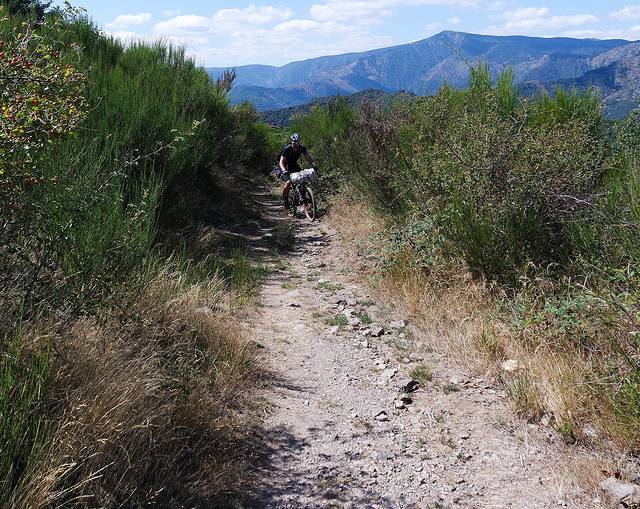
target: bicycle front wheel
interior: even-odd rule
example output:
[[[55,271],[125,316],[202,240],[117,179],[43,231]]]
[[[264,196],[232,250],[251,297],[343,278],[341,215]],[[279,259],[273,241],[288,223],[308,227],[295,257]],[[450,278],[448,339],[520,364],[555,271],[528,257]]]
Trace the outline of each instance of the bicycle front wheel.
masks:
[[[317,205],[316,201],[315,196],[311,188],[307,187],[304,194],[303,201],[304,211],[305,215],[310,222],[314,222],[317,216]]]

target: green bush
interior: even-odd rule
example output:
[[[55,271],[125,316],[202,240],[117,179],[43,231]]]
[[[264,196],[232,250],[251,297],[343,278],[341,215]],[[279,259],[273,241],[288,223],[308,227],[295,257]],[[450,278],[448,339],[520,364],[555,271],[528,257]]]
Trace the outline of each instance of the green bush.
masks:
[[[637,411],[640,358],[640,277],[640,124],[638,114],[614,126],[603,120],[601,98],[592,91],[563,90],[526,99],[518,96],[511,71],[492,81],[486,65],[472,70],[469,88],[461,91],[445,86],[433,97],[419,98],[384,112],[367,106],[354,111],[337,101],[340,113],[318,108],[295,124],[310,141],[312,150],[320,150],[336,160],[334,176],[348,195],[356,193],[386,218],[389,228],[384,233],[381,267],[392,275],[395,266],[410,263],[439,277],[462,260],[475,275],[491,281],[505,298],[499,310],[523,349],[585,360],[584,388],[571,388],[574,408],[557,421],[574,429],[578,421],[599,421],[606,434],[640,447],[640,422]],[[531,395],[526,383],[511,392],[516,403],[532,408],[534,402],[516,394]],[[523,380],[534,382],[535,374],[528,372]]]
[[[143,464],[132,467],[125,446],[119,451],[116,440],[139,447],[135,462],[151,456],[159,465],[166,460],[164,447],[182,448],[180,436],[207,437],[198,459],[217,479],[206,490],[217,493],[239,483],[243,473],[235,471],[229,484],[224,480],[226,455],[240,471],[242,450],[218,455],[219,447],[233,449],[240,435],[229,420],[230,390],[251,373],[249,355],[236,346],[237,338],[212,309],[197,317],[193,311],[209,299],[213,309],[222,303],[217,282],[246,301],[264,273],[239,252],[221,259],[204,252],[200,265],[185,262],[178,274],[163,274],[163,268],[191,255],[183,250],[184,229],[231,221],[235,190],[246,188],[245,178],[268,167],[269,134],[250,106],[230,107],[224,86],[212,83],[205,71],[184,55],[184,50],[159,43],[125,45],[103,35],[75,10],[50,12],[39,24],[28,18],[0,15],[0,83],[8,93],[0,95],[0,211],[2,232],[0,278],[0,502],[19,507],[14,496],[37,500],[41,490],[72,499],[82,487],[97,505],[126,504],[138,484],[140,501],[182,494],[186,506],[199,496],[196,467],[182,472],[172,491],[159,495],[167,484],[160,467]],[[96,438],[104,430],[91,429],[92,412],[114,395],[109,385],[114,370],[122,374],[119,386],[125,403],[134,403],[126,393],[154,392],[148,399],[157,402],[154,386],[160,378],[159,393],[167,400],[153,410],[140,405],[115,427],[126,432],[104,447],[109,455],[92,454],[106,445]],[[199,392],[202,401],[184,401],[183,393],[168,389],[175,384],[178,368],[195,373],[188,380]],[[100,486],[101,476],[94,476],[121,460],[127,462],[115,467],[115,486]],[[58,427],[75,412],[78,423],[87,422],[76,435]],[[63,462],[47,482],[35,487],[30,484],[57,461]],[[193,267],[206,265],[211,269],[184,288],[166,282],[197,278]],[[98,375],[106,351],[113,353],[109,376]],[[157,354],[174,351],[177,359],[163,370]],[[127,475],[127,489],[117,486],[126,467],[139,473]],[[153,296],[154,285],[170,284],[167,292]],[[91,338],[99,330],[105,340],[94,345]],[[148,378],[133,390],[139,373]],[[56,440],[69,446],[64,457]],[[40,502],[20,502],[25,507],[39,506]],[[194,322],[201,323],[201,331],[192,331]],[[126,350],[117,344],[126,337]],[[209,423],[200,413],[214,416]]]

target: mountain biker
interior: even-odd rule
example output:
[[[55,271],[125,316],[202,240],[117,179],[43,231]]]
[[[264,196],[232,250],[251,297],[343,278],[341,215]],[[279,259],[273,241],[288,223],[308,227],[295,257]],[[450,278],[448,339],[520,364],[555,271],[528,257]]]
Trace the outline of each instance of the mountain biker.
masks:
[[[298,160],[302,154],[309,164],[315,168],[315,161],[308,152],[307,148],[300,143],[301,137],[298,133],[291,134],[291,143],[285,146],[281,153],[279,161],[280,170],[282,171],[280,178],[285,182],[283,190],[283,202],[285,209],[289,209],[289,193],[292,186],[290,175],[292,173],[303,171],[298,164]]]

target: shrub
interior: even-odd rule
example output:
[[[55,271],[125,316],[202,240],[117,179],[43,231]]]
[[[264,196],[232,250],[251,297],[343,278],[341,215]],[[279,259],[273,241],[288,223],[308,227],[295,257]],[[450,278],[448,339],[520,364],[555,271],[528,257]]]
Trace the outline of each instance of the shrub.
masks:
[[[0,504],[13,507],[155,505],[168,506],[219,505],[238,493],[245,478],[247,417],[238,419],[235,411],[249,408],[238,388],[257,372],[225,308],[246,302],[264,273],[241,252],[210,248],[197,265],[189,261],[189,239],[195,247],[206,244],[184,233],[204,231],[203,225],[229,222],[239,206],[233,193],[247,186],[244,179],[265,166],[268,138],[253,109],[229,107],[223,84],[217,85],[179,49],[161,43],[124,45],[101,34],[75,10],[55,11],[39,20],[13,16],[0,17],[0,78],[3,89],[0,98],[0,228],[2,232],[0,279],[0,471]]]

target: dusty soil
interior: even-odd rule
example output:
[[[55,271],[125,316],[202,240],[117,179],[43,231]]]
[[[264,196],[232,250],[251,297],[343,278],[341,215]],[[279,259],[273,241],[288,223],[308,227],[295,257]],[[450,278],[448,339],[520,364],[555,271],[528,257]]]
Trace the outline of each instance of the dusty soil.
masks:
[[[553,432],[540,425],[527,423],[514,415],[504,392],[490,380],[462,371],[443,355],[418,348],[421,333],[409,323],[405,326],[400,309],[390,316],[382,311],[390,306],[372,299],[344,255],[344,249],[327,219],[313,225],[299,219],[294,225],[296,241],[292,251],[281,255],[264,287],[259,308],[246,322],[253,332],[253,339],[263,346],[264,361],[274,374],[275,388],[266,396],[271,403],[263,424],[262,484],[250,505],[275,508],[326,507],[419,508],[444,507],[495,508],[606,507],[597,494],[584,492],[572,478],[580,457]],[[276,201],[266,192],[258,196],[272,221],[285,218]],[[421,382],[417,391],[405,394],[401,388],[412,378]]]

